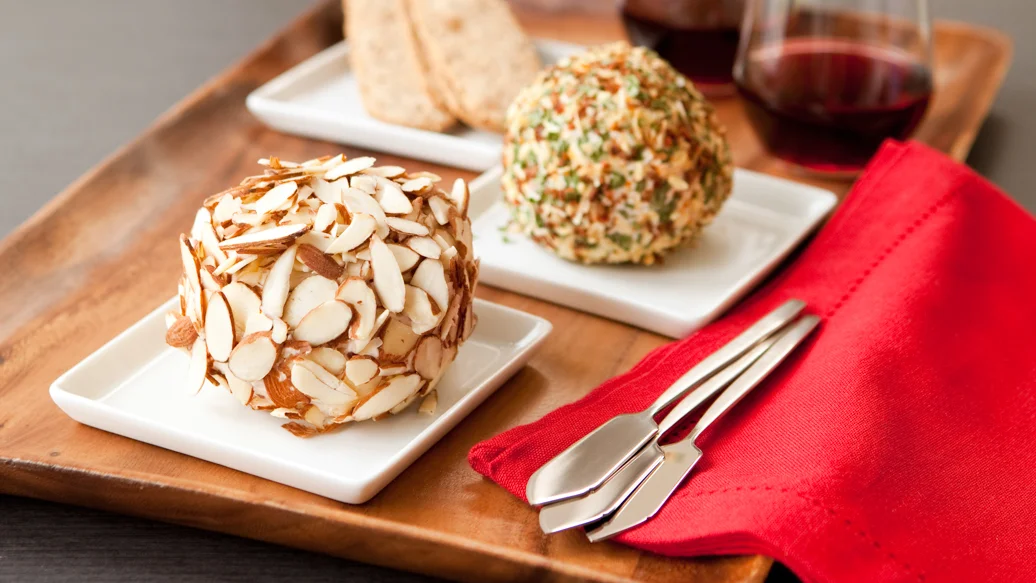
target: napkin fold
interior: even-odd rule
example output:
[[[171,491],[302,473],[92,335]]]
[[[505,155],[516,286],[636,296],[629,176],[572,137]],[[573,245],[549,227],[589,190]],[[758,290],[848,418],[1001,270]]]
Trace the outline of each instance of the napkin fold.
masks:
[[[833,217],[796,261],[723,318],[689,337],[654,350],[627,373],[611,379],[579,401],[473,447],[468,460],[475,469],[523,499],[527,479],[542,464],[612,416],[644,408],[685,371],[784,300],[800,297],[823,319],[822,327],[761,386],[698,441],[706,455],[692,475],[654,519],[616,538],[621,543],[666,555],[765,554],[783,563],[805,581],[831,582],[1036,581],[1036,220],[971,170],[920,144],[889,142],[881,149]]]

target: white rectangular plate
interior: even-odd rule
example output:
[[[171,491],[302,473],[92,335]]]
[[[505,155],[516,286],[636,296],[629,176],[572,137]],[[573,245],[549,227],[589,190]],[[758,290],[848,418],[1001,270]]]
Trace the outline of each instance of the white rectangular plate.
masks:
[[[251,93],[246,100],[248,109],[267,125],[283,132],[350,145],[475,171],[485,171],[500,161],[502,137],[496,133],[474,129],[458,124],[446,132],[435,132],[386,123],[373,118],[364,109],[349,62],[349,47],[347,41],[342,41],[299,64]],[[534,39],[543,63],[551,64],[568,55],[583,50],[581,46],[552,40]]]
[[[718,316],[760,281],[809,234],[838,201],[834,194],[822,189],[745,170],[735,170],[733,193],[713,223],[705,228],[698,240],[667,255],[661,265],[581,265],[561,259],[524,237],[501,232],[510,219],[509,211],[501,201],[499,166],[471,182],[471,197],[475,253],[481,258],[480,281],[637,326],[669,337],[683,337]]]
[[[175,299],[151,313],[56,380],[50,390],[51,397],[64,412],[81,423],[186,454],[347,503],[360,504],[370,499],[482,402],[521,367],[551,331],[551,324],[543,319],[493,303],[476,300],[477,327],[438,386],[438,407],[433,415],[418,413],[416,404],[400,414],[380,421],[352,424],[332,432],[306,439],[296,438],[280,427],[284,420],[246,408],[227,392],[208,386],[197,395],[188,395],[183,386],[188,364],[187,356],[164,344],[164,313],[173,308]]]

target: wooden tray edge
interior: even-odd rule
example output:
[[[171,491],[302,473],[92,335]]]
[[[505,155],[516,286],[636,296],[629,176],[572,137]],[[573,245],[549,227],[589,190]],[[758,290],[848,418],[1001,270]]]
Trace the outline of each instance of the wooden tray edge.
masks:
[[[127,498],[150,501],[149,506],[159,508],[176,500],[168,496],[174,491],[184,495],[187,502],[219,507],[223,513],[236,517],[255,503],[292,516],[295,522],[325,523],[332,528],[368,528],[367,521],[350,519],[333,523],[260,499],[237,499],[195,489],[187,482],[177,484],[174,488],[123,475],[101,476],[87,470],[9,458],[0,458],[0,491],[15,495],[52,500],[253,538],[278,544],[420,572],[429,572],[425,563],[420,569],[401,562],[397,556],[383,562],[369,554],[351,555],[340,550],[324,550],[316,546],[306,546],[294,531],[253,531],[244,521],[218,525],[203,516],[182,518],[178,515],[143,512],[128,506],[116,496],[115,491],[126,492]],[[280,41],[284,32],[328,12],[329,4],[316,4],[242,58],[207,81],[160,115],[134,138],[114,151],[64,189],[0,242],[0,255],[19,243],[26,233],[41,224],[78,191],[152,134],[162,130],[237,74],[254,58]],[[499,559],[517,567],[517,571],[537,580],[549,575],[565,580],[627,581],[632,579],[616,577],[549,560],[539,555],[513,551],[506,547],[484,545],[461,537],[447,537],[422,529],[400,529],[392,523],[375,519],[374,528],[397,534],[434,548],[452,538],[449,545],[480,560]],[[975,109],[948,153],[955,159],[964,161],[1003,83],[1013,55],[1013,43],[1007,35],[994,29],[950,21],[938,21],[936,27],[961,31],[996,46],[1002,56],[995,63],[990,78],[996,81],[982,88],[981,107]],[[444,567],[440,575],[471,580],[484,580],[481,573],[454,572]],[[61,490],[64,497],[56,496],[60,489],[77,479],[89,487],[77,485],[74,494]],[[773,560],[763,557],[754,557],[766,564],[757,581],[763,580]],[[394,527],[386,530],[381,522]]]
[[[1001,88],[1013,58],[1014,44],[1010,36],[999,30],[989,27],[951,20],[939,20],[934,23],[934,29],[951,30],[958,34],[967,35],[985,42],[995,47],[998,58],[992,65],[993,70],[990,76],[993,82],[981,87],[980,107],[974,108],[964,130],[954,142],[947,154],[952,158],[961,162],[965,161],[984,122],[987,118],[994,102]]]
[[[343,514],[332,520],[306,512],[306,506],[295,508],[235,490],[235,496],[197,489],[188,481],[173,478],[161,485],[131,474],[104,474],[81,468],[49,465],[33,461],[5,458],[0,460],[0,493],[75,505],[233,535],[390,568],[464,581],[515,580],[589,581],[603,583],[633,583],[639,579],[612,575],[552,560],[543,556],[374,518]],[[394,536],[405,543],[407,552],[380,552],[371,547],[339,545],[335,541],[346,543],[372,530]],[[745,583],[763,583],[774,560],[757,554],[744,559],[753,561],[750,578],[743,579]],[[264,509],[264,528],[256,530],[249,514],[258,506]],[[448,557],[438,552],[445,544],[461,554]],[[482,571],[472,570],[473,566],[484,567]]]

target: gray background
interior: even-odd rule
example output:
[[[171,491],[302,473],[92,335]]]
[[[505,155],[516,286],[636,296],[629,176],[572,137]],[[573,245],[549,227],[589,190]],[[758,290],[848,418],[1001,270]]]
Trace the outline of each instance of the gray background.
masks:
[[[0,0],[0,157],[8,170],[0,174],[0,237],[7,234],[81,174],[143,130],[158,115],[212,76],[242,57],[311,3],[298,0]],[[0,496],[0,581],[47,580],[114,581],[175,580],[237,581],[241,580],[418,581],[424,578],[215,534],[49,503]],[[995,26],[1015,39],[1015,60],[990,117],[979,135],[968,163],[1001,186],[1030,210],[1036,210],[1036,194],[1031,190],[1036,174],[1036,113],[1036,4],[1029,0],[933,0],[933,16]]]

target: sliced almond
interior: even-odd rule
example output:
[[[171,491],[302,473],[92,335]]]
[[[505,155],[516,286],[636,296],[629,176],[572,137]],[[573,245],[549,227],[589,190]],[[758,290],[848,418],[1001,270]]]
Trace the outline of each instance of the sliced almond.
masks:
[[[346,357],[339,350],[328,347],[316,347],[306,357],[322,367],[332,374],[337,376],[342,374],[345,370],[347,362]]]
[[[439,338],[444,341],[449,345],[455,340],[456,334],[451,336],[459,320],[459,311],[461,304],[464,300],[465,294],[461,293],[457,293],[451,298],[449,306],[444,316],[440,330]]]
[[[385,309],[378,314],[375,320],[372,334],[378,334],[383,326],[384,326],[392,314],[389,310]],[[376,339],[371,341],[373,342],[378,339]]]
[[[436,221],[440,225],[446,225],[450,220],[451,212],[456,212],[451,204],[441,197],[436,195],[433,195],[427,199],[430,208]]]
[[[308,343],[314,347],[328,342],[342,335],[347,329],[352,317],[352,310],[346,303],[336,300],[331,300],[316,307],[303,317],[294,330],[294,338]]]
[[[273,342],[277,344],[282,344],[287,340],[288,327],[286,323],[280,318],[274,316],[271,320],[271,327],[270,331]]]
[[[372,216],[375,220],[378,226],[376,232],[380,237],[384,238],[387,234],[386,216],[384,210],[370,194],[355,188],[347,188],[342,191],[342,196],[343,202],[348,211],[353,214],[363,213]]]
[[[410,200],[403,191],[399,185],[392,181],[381,177],[375,177],[376,185],[375,198],[386,213],[393,214],[408,214],[413,210],[413,206]]]
[[[435,309],[427,293],[416,287],[408,285],[406,289],[405,305],[403,312],[411,321],[411,326],[415,334],[423,334],[437,326],[443,311]]]
[[[352,188],[358,189],[370,195],[374,195],[377,190],[377,177],[363,174],[351,177],[349,184]]]
[[[322,202],[328,204],[339,204],[343,203],[341,194],[344,187],[344,183],[337,183],[333,184],[320,178],[313,178],[312,185],[314,191],[314,195]]]
[[[238,250],[245,253],[258,254],[269,254],[289,247],[297,238],[310,229],[310,225],[290,224],[272,227],[261,231],[252,231],[236,237],[222,241],[219,245],[222,250]]]
[[[331,243],[334,241],[335,237],[333,237],[329,234],[310,230],[298,238],[297,241],[300,245],[305,244],[310,245],[322,252],[326,253]]]
[[[402,176],[406,171],[405,168],[398,166],[391,165],[389,166],[372,167],[363,171],[364,174],[374,176],[378,176],[386,178],[394,178],[398,176]]]
[[[467,184],[463,179],[457,178],[454,183],[450,193],[449,192],[450,201],[455,205],[459,212],[460,216],[467,217],[470,195]]]
[[[408,368],[406,364],[398,363],[390,363],[379,368],[379,375],[386,377],[398,375],[408,372]]]
[[[283,320],[290,326],[294,327],[298,326],[304,316],[318,306],[334,299],[338,286],[336,282],[320,275],[312,275],[301,282],[290,293],[284,306]]]
[[[297,422],[290,422],[283,425],[281,427],[297,438],[305,439],[312,437],[321,433],[321,429],[316,428],[311,425]]]
[[[190,292],[190,300],[187,306],[189,310],[186,314],[193,315],[196,326],[202,326],[204,322],[204,295],[201,284],[199,271],[201,267],[193,248],[186,235],[181,234],[179,240],[181,259],[188,288]]]
[[[364,346],[357,351],[358,355],[370,356],[374,358],[378,357],[380,353],[380,347],[382,346],[383,342],[381,338],[373,338]],[[387,310],[382,315],[388,315]]]
[[[324,180],[331,182],[343,177],[350,176],[373,166],[376,160],[372,157],[359,157],[347,160],[331,169],[324,175]]]
[[[428,228],[417,222],[397,217],[387,217],[385,221],[386,225],[392,230],[409,235],[426,236],[430,234]]]
[[[339,154],[335,156],[326,156],[307,161],[301,165],[305,167],[316,167],[325,172],[332,169],[346,161],[344,154]]]
[[[253,212],[242,210],[243,211],[232,215],[231,220],[235,225],[240,226],[242,229],[246,227],[253,227],[260,224],[262,221],[263,217]]]
[[[277,356],[277,346],[271,338],[270,332],[259,332],[244,337],[233,350],[228,360],[228,365],[231,372],[240,379],[247,381],[256,381],[264,378],[272,368]]]
[[[349,329],[349,337],[355,339],[367,339],[373,333],[376,316],[376,298],[374,292],[363,279],[350,276],[337,290],[335,297],[353,307],[356,315]]]
[[[273,327],[273,321],[268,317],[258,311],[251,314],[246,322],[246,325],[242,337],[261,332],[270,332]]]
[[[255,203],[255,210],[257,214],[264,215],[268,214],[282,205],[293,195],[297,192],[298,186],[296,182],[290,181],[279,184],[272,188]]]
[[[434,184],[430,178],[424,177],[417,178],[414,178],[402,183],[401,190],[408,193],[420,193],[431,188]]]
[[[248,320],[253,314],[258,314],[261,308],[261,299],[251,288],[239,282],[233,282],[223,287],[221,291],[230,307],[235,331],[235,339],[239,339],[244,336],[245,327]]]
[[[434,183],[436,183],[442,180],[441,176],[431,172],[425,171],[419,171],[415,172],[411,172],[406,174],[406,179],[428,178],[430,180]]]
[[[377,222],[371,215],[360,212],[355,212],[352,216],[352,221],[341,234],[326,248],[326,253],[341,253],[349,251],[368,241],[372,234],[374,234],[377,228]]]
[[[425,397],[418,409],[419,413],[430,415],[435,413],[437,406],[437,391],[431,390]]]
[[[193,323],[189,317],[185,316],[179,316],[166,332],[165,339],[167,345],[176,348],[187,348],[192,346],[199,335]]]
[[[383,306],[393,313],[402,311],[405,299],[405,289],[400,268],[393,254],[381,238],[375,235],[371,237],[370,242],[371,265],[374,272],[374,287]]]
[[[401,272],[407,271],[414,267],[421,258],[421,256],[410,248],[395,244],[386,244],[394,257]]]
[[[189,394],[197,394],[203,386],[208,372],[208,356],[204,339],[198,337],[192,345],[190,353],[190,361],[187,375],[186,386]]]
[[[309,361],[299,360],[291,366],[291,383],[298,391],[313,399],[321,401],[332,406],[341,406],[346,405],[356,400],[356,394],[337,380],[318,365]],[[326,384],[329,380],[333,385]]]
[[[325,232],[331,225],[335,223],[338,217],[338,212],[337,208],[334,204],[326,203],[322,203],[318,209],[313,221],[313,226],[312,231],[319,232]]]
[[[459,216],[452,217],[452,224],[454,228],[455,238],[455,246],[459,247],[463,258],[469,260],[473,258],[472,247],[472,235],[470,223],[466,218]]]
[[[430,259],[425,259],[418,265],[409,284],[426,292],[430,298],[434,301],[440,310],[446,310],[449,305],[449,291],[443,266],[438,260]]]
[[[298,247],[292,246],[282,252],[270,268],[262,292],[262,310],[268,317],[279,317],[283,315],[284,307],[290,288],[291,276]]]
[[[396,318],[390,318],[387,323],[382,337],[381,356],[384,363],[391,362],[403,362],[419,340],[419,335],[415,334],[411,326]]]
[[[448,231],[444,229],[438,229],[432,237],[440,246],[444,251],[451,247],[453,247],[456,241]]]
[[[207,256],[213,257],[217,263],[221,263],[227,260],[227,255],[219,246],[219,240],[213,227],[211,222],[212,218],[211,213],[203,208],[198,210],[198,218],[201,222],[198,226],[198,237]]]
[[[345,363],[345,377],[355,386],[363,385],[375,377],[379,371],[379,367],[377,362],[373,357],[357,355],[351,358]]]
[[[213,274],[214,268],[207,266],[203,266],[199,271],[200,280],[204,289],[211,292],[218,292],[222,288],[224,281],[223,276],[214,276]]]
[[[297,256],[300,261],[314,272],[326,278],[336,280],[342,275],[343,267],[338,264],[328,255],[322,252],[317,248],[307,244],[300,244],[298,247]]]
[[[466,311],[465,310],[463,325],[461,333],[461,341],[467,341],[472,333],[477,323],[478,318],[473,309],[473,306],[469,305]]]
[[[442,250],[436,242],[431,237],[409,237],[404,243],[415,252],[426,258],[437,259],[440,257]]]
[[[390,409],[388,413],[393,415],[398,414],[407,409],[419,396],[419,392],[414,392],[402,401],[395,406]],[[380,419],[376,415],[375,420]]]
[[[251,399],[254,393],[252,384],[237,377],[227,370],[224,373],[231,394],[243,405],[247,405]]]
[[[324,427],[327,417],[318,407],[310,405],[306,410],[303,416],[303,419],[314,426],[318,428]]]
[[[441,340],[434,336],[425,336],[418,344],[415,353],[414,366],[414,370],[424,378],[430,380],[434,379],[438,376],[443,364],[443,346]]]
[[[253,267],[259,259],[259,255],[250,255],[238,254],[236,263],[235,263],[224,272],[224,275],[231,275],[244,272],[248,268]]]
[[[219,201],[212,210],[212,220],[220,224],[231,221],[232,216],[241,211],[241,200],[229,194],[226,194],[219,199]]]
[[[223,293],[216,292],[209,298],[205,321],[205,339],[208,352],[215,361],[225,362],[229,357],[234,345],[234,326],[231,309]]]
[[[262,379],[262,383],[269,399],[280,408],[289,409],[281,414],[286,417],[288,413],[295,412],[295,409],[310,402],[309,398],[295,387],[288,375],[283,372],[280,368],[272,371]],[[270,414],[277,414],[275,411]]]
[[[424,381],[418,374],[393,377],[380,386],[378,390],[359,403],[353,413],[353,417],[358,421],[372,418],[387,412],[398,404],[404,401],[419,390]]]

